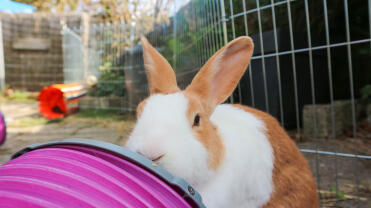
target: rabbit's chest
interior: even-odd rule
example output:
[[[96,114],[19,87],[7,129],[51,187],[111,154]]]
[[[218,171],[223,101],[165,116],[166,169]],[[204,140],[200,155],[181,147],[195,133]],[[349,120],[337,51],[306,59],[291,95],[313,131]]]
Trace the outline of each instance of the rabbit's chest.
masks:
[[[214,180],[211,180],[204,192],[206,203],[210,203],[211,207],[219,207],[217,204],[223,205],[224,203],[233,203],[233,206],[230,204],[226,207],[259,207],[269,200],[273,187],[272,173],[273,169],[273,151],[265,132],[265,127],[264,123],[253,115],[240,109],[230,105],[219,105],[215,111],[211,118],[212,122],[216,125],[221,136],[226,149],[225,159],[222,166],[216,173]]]

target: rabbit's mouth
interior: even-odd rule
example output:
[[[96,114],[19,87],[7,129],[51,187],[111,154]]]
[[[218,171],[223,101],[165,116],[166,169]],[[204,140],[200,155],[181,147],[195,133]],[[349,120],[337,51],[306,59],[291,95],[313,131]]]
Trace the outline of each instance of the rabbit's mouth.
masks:
[[[161,155],[155,158],[151,159],[153,162],[157,162],[158,161],[162,158],[164,158],[162,157],[166,155],[164,154]]]

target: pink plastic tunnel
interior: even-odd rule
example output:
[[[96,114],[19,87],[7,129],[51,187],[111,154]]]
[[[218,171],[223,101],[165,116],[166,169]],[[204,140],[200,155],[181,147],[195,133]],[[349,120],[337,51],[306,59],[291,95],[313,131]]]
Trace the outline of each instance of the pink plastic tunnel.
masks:
[[[4,116],[2,112],[0,110],[0,145],[1,145],[5,142],[6,136],[6,124]]]
[[[64,207],[73,208],[82,207],[91,208],[95,207],[106,208],[126,207],[131,208],[151,207],[156,208],[161,207],[178,208],[204,207],[200,195],[188,184],[182,179],[174,177],[162,168],[154,164],[149,160],[128,150],[112,144],[92,140],[70,139],[50,143],[33,145],[15,154],[14,158],[0,167],[0,208],[25,208],[29,207],[36,208],[60,208]]]

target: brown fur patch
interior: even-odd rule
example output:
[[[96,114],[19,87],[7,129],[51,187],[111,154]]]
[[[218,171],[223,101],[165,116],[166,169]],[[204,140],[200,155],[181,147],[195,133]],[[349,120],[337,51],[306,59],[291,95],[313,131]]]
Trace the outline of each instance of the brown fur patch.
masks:
[[[208,161],[209,165],[214,171],[218,169],[223,161],[225,153],[225,146],[222,141],[217,128],[215,125],[213,125],[209,118],[210,116],[205,110],[199,98],[191,93],[184,93],[187,98],[188,98],[189,102],[187,113],[188,118],[191,126],[193,125],[194,119],[197,113],[200,117],[200,125],[193,127],[193,131],[196,137],[204,146],[208,152]]]
[[[141,116],[143,109],[146,103],[148,98],[145,99],[139,103],[137,107],[136,114],[137,119]]]
[[[210,167],[216,170],[221,164],[224,158],[225,152],[225,147],[219,134],[216,126],[212,124],[209,118],[217,105],[221,103],[232,93],[247,67],[253,52],[254,45],[250,37],[239,37],[225,45],[224,47],[219,50],[208,60],[189,85],[184,92],[185,96],[189,99],[189,104],[188,115],[191,125],[196,114],[199,113],[200,117],[200,126],[193,127],[194,132],[199,140],[205,147],[209,154],[209,161]]]
[[[238,105],[233,105],[240,108],[247,112],[251,113],[260,119],[265,123],[267,129],[266,134],[267,134],[274,153],[274,165],[273,174],[274,190],[268,203],[262,207],[267,208],[314,208],[318,207],[318,197],[316,189],[316,184],[308,165],[308,163],[295,144],[280,125],[277,120],[267,113],[246,106]]]
[[[148,41],[145,37],[142,37],[141,41],[143,49],[143,55],[145,68],[148,80],[149,89],[151,94],[160,93],[166,94],[171,93],[179,92],[180,90],[177,85],[176,78],[174,71],[170,65],[167,61]]]
[[[249,37],[239,37],[225,45],[224,47],[219,50],[210,58],[196,75],[189,86],[187,87],[186,91],[192,91],[207,103],[206,109],[210,114],[216,106],[226,100],[233,91],[246,70],[252,56],[254,45],[252,39]]]

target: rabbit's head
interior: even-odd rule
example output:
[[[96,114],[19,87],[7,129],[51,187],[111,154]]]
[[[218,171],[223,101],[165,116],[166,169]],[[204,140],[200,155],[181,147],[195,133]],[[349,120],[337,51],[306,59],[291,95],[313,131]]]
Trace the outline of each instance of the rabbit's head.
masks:
[[[126,145],[129,149],[143,155],[161,165],[174,175],[185,179],[194,186],[200,185],[208,180],[212,175],[225,162],[225,147],[216,126],[210,121],[210,117],[217,105],[225,101],[235,88],[238,82],[243,75],[251,58],[254,46],[252,40],[248,37],[241,37],[232,41],[218,51],[209,59],[186,89],[182,91],[177,86],[175,73],[168,62],[153,48],[143,36],[142,41],[144,61],[151,95],[139,104],[137,110],[137,122]]]

